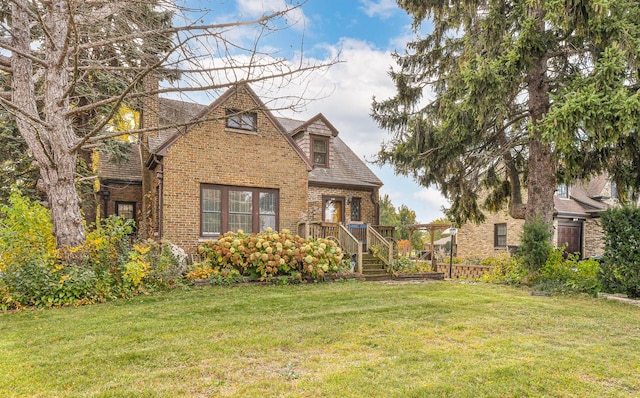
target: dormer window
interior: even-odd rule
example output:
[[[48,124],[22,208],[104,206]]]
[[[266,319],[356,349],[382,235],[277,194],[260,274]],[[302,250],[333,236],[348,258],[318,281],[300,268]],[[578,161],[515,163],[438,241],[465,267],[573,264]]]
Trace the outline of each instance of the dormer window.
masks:
[[[311,148],[312,157],[314,166],[328,167],[329,163],[329,137],[312,136],[311,139],[312,143]]]
[[[565,184],[561,184],[557,186],[556,195],[556,196],[560,198],[567,199],[569,198],[569,190],[567,185]]]
[[[226,109],[226,127],[234,129],[237,129],[249,131],[257,131],[257,112],[245,112],[233,109]]]

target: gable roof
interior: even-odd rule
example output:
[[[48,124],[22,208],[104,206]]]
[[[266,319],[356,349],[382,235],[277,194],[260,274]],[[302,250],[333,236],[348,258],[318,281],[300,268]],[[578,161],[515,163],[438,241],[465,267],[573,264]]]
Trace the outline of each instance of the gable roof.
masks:
[[[554,196],[554,204],[556,213],[561,216],[590,217],[609,208],[610,205],[597,199],[603,198],[602,193],[609,178],[605,175],[599,175],[585,182],[577,182],[569,187],[569,198],[564,199]]]
[[[117,161],[111,154],[105,153],[100,153],[98,157],[98,177],[103,180],[117,180],[127,182],[142,182],[142,176],[139,146],[132,143],[130,147],[130,151],[127,158],[121,161]]]
[[[207,107],[206,105],[165,98],[159,98],[159,122],[160,126],[168,126],[183,125],[191,121]],[[159,147],[173,136],[179,132],[181,128],[184,129],[184,125],[180,127],[169,127],[158,131],[157,137],[149,137],[149,152],[156,153]]]
[[[308,130],[317,122],[324,124],[331,132],[332,136],[335,137],[338,135],[338,131],[327,119],[321,112],[307,121],[296,127],[294,130],[290,131],[290,135],[294,135],[300,132]],[[314,131],[309,131],[312,133]]]
[[[183,135],[187,133],[198,124],[199,120],[203,119],[227,101],[232,96],[243,90],[250,96],[256,105],[256,109],[261,110],[278,130],[304,162],[308,171],[313,169],[308,159],[301,150],[295,143],[284,127],[265,105],[248,84],[243,83],[234,86],[224,93],[208,106],[204,107],[194,116],[190,119],[194,122],[177,130],[160,145],[155,149],[155,153],[164,156],[168,148]]]
[[[307,121],[289,118],[275,117],[247,84],[239,84],[228,90],[208,106],[200,104],[164,98],[159,98],[159,126],[171,126],[158,131],[157,137],[149,137],[149,151],[153,154],[166,155],[166,151],[176,140],[196,126],[198,122],[223,104],[228,99],[242,89],[251,96],[256,105],[256,109],[262,110],[272,123],[285,138],[304,162],[309,173],[309,184],[324,185],[336,185],[362,187],[368,189],[383,186],[382,182],[369,168],[338,136],[338,131],[323,114],[319,113]],[[311,161],[293,139],[297,134],[304,133],[316,123],[324,124],[332,136],[331,145],[332,163],[330,168],[317,167],[313,168]],[[131,144],[132,150],[128,160],[120,163],[115,163],[106,155],[100,157],[99,174],[101,178],[128,181],[141,181],[140,150],[139,145]]]
[[[281,121],[281,125],[289,127],[289,135],[292,137],[302,133],[306,133],[308,128],[318,122],[324,123],[331,132],[332,138],[330,149],[332,152],[332,162],[330,167],[315,167],[309,173],[309,183],[317,185],[338,185],[371,188],[379,187],[383,185],[382,181],[373,173],[360,157],[357,156],[338,136],[338,130],[328,121],[324,115],[318,114],[307,121],[303,121],[287,118],[277,118]]]

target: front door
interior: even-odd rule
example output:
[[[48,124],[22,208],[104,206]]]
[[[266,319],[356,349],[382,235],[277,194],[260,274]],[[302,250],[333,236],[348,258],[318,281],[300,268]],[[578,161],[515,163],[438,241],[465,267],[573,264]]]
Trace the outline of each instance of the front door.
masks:
[[[566,244],[566,252],[571,254],[576,253],[581,257],[582,251],[582,223],[578,222],[563,221],[559,221],[558,226],[557,246],[560,247]]]
[[[345,203],[344,197],[323,196],[323,221],[333,223],[340,223],[344,221],[344,208],[345,210],[344,201]]]

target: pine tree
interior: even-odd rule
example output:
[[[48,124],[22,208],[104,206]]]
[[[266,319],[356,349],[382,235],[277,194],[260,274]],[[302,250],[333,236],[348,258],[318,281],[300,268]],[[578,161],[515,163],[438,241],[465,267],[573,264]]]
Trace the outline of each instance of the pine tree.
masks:
[[[547,225],[552,219],[554,208],[553,197],[558,182],[566,183],[607,171],[621,188],[638,187],[640,180],[638,165],[639,141],[636,133],[640,123],[639,71],[640,31],[640,2],[628,0],[581,1],[473,1],[455,2],[402,0],[398,3],[413,16],[416,31],[425,23],[434,25],[431,33],[408,44],[406,52],[395,54],[398,67],[390,72],[398,92],[391,98],[373,103],[373,116],[381,127],[394,133],[378,154],[378,162],[393,164],[397,173],[413,176],[423,187],[435,184],[452,203],[448,213],[457,223],[484,220],[483,210],[497,210],[507,204],[511,215],[531,222],[538,217]]]

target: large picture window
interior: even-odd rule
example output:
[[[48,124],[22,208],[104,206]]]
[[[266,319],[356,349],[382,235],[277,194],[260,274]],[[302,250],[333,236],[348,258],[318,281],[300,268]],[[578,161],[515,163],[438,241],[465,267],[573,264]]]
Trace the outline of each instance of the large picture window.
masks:
[[[201,236],[207,237],[220,235],[228,231],[236,231],[240,229],[247,233],[264,231],[268,228],[277,229],[278,225],[278,190],[217,185],[203,184],[201,188]]]

